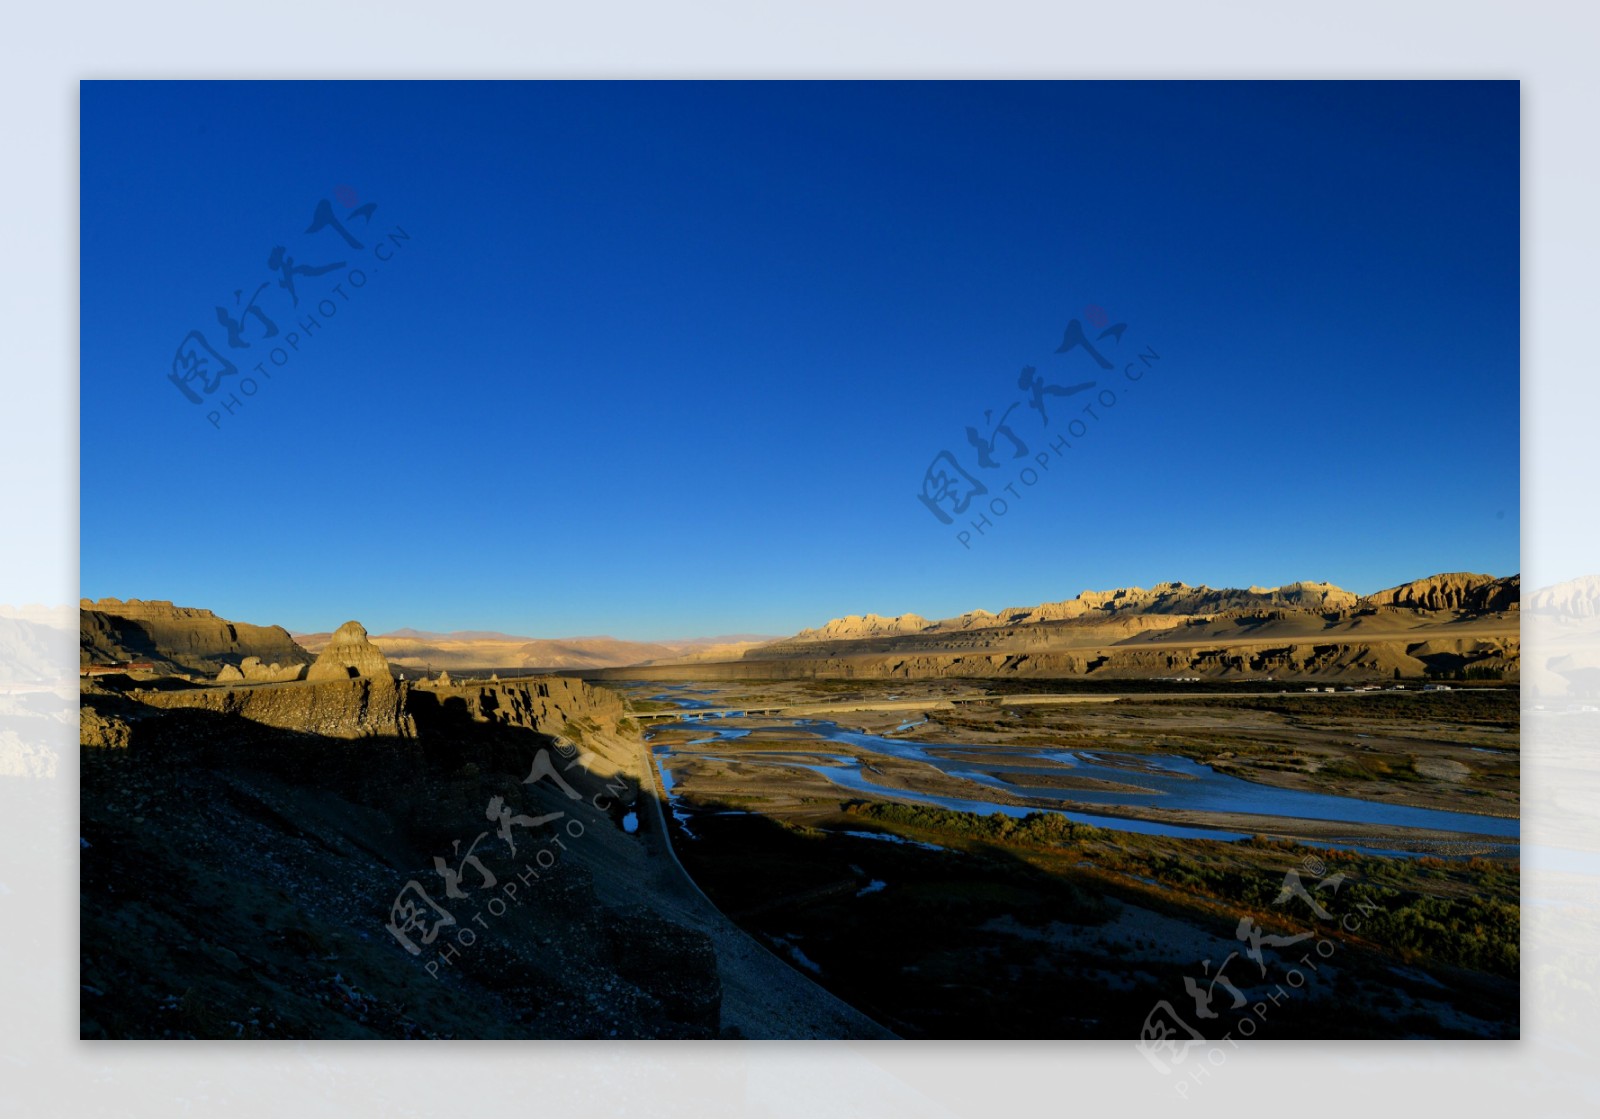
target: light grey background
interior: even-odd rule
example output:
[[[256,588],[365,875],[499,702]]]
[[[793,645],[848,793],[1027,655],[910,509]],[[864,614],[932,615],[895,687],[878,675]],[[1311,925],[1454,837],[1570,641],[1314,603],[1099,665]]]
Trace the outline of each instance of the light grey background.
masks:
[[[0,435],[8,533],[0,557],[0,603],[71,605],[77,600],[77,80],[96,77],[1251,77],[1520,78],[1524,84],[1524,569],[1528,590],[1600,570],[1591,477],[1596,406],[1591,359],[1600,207],[1596,202],[1597,6],[1577,3],[986,3],[396,4],[278,1],[268,4],[183,3],[8,5],[0,29],[0,131],[9,150],[0,184],[8,215],[0,289],[7,339]],[[1530,713],[1525,728],[1524,1039],[1521,1043],[1256,1044],[1214,1052],[1209,1078],[1189,1081],[1187,1100],[1128,1044],[1038,1043],[841,1044],[338,1044],[82,1043],[77,1040],[76,739],[66,718],[26,745],[32,768],[0,765],[8,807],[0,828],[0,1112],[10,1115],[938,1115],[1455,1116],[1600,1113],[1597,1036],[1600,920],[1600,715]],[[204,159],[173,171],[175,187],[195,187]],[[126,377],[155,377],[142,355],[128,355]],[[1528,625],[1525,657],[1544,639]]]

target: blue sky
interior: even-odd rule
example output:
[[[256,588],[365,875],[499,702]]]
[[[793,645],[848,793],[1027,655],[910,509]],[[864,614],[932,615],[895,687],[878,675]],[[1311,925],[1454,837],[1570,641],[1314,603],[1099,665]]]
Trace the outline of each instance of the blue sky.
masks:
[[[793,630],[850,612],[953,614],[1172,578],[1223,587],[1325,579],[1361,593],[1438,571],[1519,569],[1519,93],[1516,83],[85,83],[81,86],[81,593],[174,600],[242,620],[316,631],[356,617],[376,632],[401,627],[645,638]],[[946,526],[918,498],[926,468],[943,449],[989,489]],[[192,329],[238,370],[193,405],[167,375]],[[1030,453],[983,469],[964,431],[1018,401],[1009,422]],[[1056,350],[1071,319],[1093,327],[1100,312],[1126,332],[1099,342],[1114,370]],[[1049,400],[1048,428],[1017,388],[1025,364],[1055,385],[1097,381],[1095,391]],[[1077,418],[1085,430],[1029,487],[1015,476]],[[296,308],[268,261],[278,245],[306,272],[295,274]],[[214,309],[238,311],[265,282],[233,348]],[[307,233],[324,198],[359,250],[330,227]],[[1161,355],[1135,384],[1123,364],[1147,350]],[[969,527],[997,496],[1008,503],[980,536]],[[1080,412],[1104,388],[1119,394],[1091,420]]]

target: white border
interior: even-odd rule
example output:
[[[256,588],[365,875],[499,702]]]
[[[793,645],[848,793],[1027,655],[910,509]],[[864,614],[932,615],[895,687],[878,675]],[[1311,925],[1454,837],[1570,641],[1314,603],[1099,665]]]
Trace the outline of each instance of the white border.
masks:
[[[145,2],[8,6],[4,22],[0,131],[12,151],[0,183],[9,216],[0,299],[8,320],[0,454],[13,526],[0,556],[0,600],[72,604],[77,599],[77,79],[95,77],[1506,77],[1524,81],[1525,287],[1525,565],[1530,588],[1600,569],[1588,463],[1597,397],[1590,360],[1600,210],[1594,189],[1600,6],[1571,3],[1093,3],[797,3],[383,4],[292,1],[228,4]],[[10,1115],[1003,1115],[1441,1115],[1594,1114],[1600,1087],[1593,974],[1577,972],[1598,925],[1595,818],[1567,811],[1548,829],[1539,814],[1578,797],[1595,806],[1596,771],[1581,761],[1550,762],[1531,739],[1524,755],[1530,842],[1589,854],[1578,872],[1546,881],[1529,865],[1527,895],[1554,885],[1577,905],[1525,913],[1525,1043],[1264,1044],[1230,1054],[1225,1072],[1186,1105],[1127,1044],[458,1044],[407,1048],[369,1044],[97,1045],[76,1042],[76,749],[66,731],[59,780],[37,782],[26,810],[0,822],[1,882],[46,882],[48,889],[0,896],[0,1109]],[[60,994],[19,1003],[19,989]]]

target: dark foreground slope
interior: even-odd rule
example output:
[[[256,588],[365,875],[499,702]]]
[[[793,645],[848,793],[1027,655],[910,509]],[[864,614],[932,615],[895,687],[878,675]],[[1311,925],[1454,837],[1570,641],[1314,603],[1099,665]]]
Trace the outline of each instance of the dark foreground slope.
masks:
[[[83,711],[81,927],[84,1038],[601,1037],[704,1038],[732,1035],[855,1037],[879,1029],[757,947],[706,904],[661,853],[662,838],[640,790],[641,755],[615,695],[570,681],[515,681],[475,687],[410,687],[383,679],[217,688],[137,688],[132,681],[86,686]]]

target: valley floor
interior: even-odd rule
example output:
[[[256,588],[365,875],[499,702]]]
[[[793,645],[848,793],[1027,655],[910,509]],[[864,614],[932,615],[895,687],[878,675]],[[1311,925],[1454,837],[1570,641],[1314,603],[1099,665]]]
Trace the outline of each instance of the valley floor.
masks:
[[[1175,700],[1148,698],[1058,707],[1009,703],[948,707],[970,683],[849,682],[634,685],[627,689],[639,713],[678,709],[684,718],[650,728],[679,852],[690,873],[726,913],[834,991],[905,1037],[1136,1037],[1152,1008],[1178,1009],[1208,1037],[1265,1001],[1272,1023],[1245,1026],[1268,1037],[1515,1037],[1518,1032],[1518,716],[1515,692],[1243,696],[1220,690]],[[1250,812],[1182,807],[1216,793],[1248,797]],[[693,713],[785,704],[783,714],[697,720]],[[1280,898],[1293,871],[1302,890]],[[1283,980],[1294,999],[1269,999]],[[1296,805],[1327,819],[1290,816]]]

